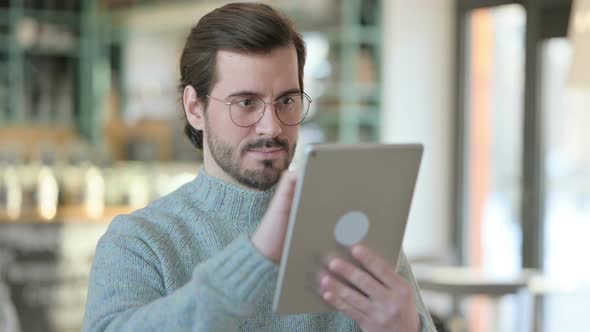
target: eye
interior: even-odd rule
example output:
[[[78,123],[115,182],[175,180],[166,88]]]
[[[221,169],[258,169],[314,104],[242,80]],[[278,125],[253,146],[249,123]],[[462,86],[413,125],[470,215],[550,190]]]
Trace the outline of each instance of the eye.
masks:
[[[244,98],[239,100],[235,102],[236,105],[242,108],[250,108],[256,104],[257,103],[255,98],[251,97],[247,97],[249,98]]]
[[[283,105],[289,105],[295,103],[293,96],[283,96],[277,100],[277,103]]]

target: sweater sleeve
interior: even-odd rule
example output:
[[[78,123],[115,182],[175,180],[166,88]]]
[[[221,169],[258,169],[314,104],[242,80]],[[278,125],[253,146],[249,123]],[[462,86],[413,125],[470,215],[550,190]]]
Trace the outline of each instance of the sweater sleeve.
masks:
[[[240,320],[252,314],[258,305],[266,288],[264,286],[276,279],[277,267],[258,252],[245,234],[238,237],[215,256],[199,264],[193,271],[192,279],[183,286],[166,295],[163,277],[159,271],[159,258],[141,238],[124,236],[115,232],[107,232],[99,242],[89,281],[89,287],[83,331],[224,331],[237,330]]]
[[[418,313],[420,317],[421,328],[420,332],[437,332],[431,317],[424,303],[420,294],[420,290],[411,270],[411,268],[404,253],[402,251],[399,258],[398,269],[398,274],[404,278],[411,286],[413,290],[414,295]]]

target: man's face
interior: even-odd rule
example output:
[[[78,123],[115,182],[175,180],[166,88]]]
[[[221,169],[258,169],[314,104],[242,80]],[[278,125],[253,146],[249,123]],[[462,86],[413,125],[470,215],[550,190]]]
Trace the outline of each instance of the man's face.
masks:
[[[205,115],[204,140],[205,168],[210,174],[254,189],[265,190],[277,183],[283,170],[287,169],[294,154],[298,134],[299,126],[285,126],[277,117],[271,104],[267,105],[261,119],[255,124],[249,127],[239,127],[230,119],[229,106],[210,97]],[[217,82],[211,90],[210,96],[230,102],[242,96],[257,96],[269,103],[288,92],[299,91],[297,54],[293,45],[276,49],[266,54],[241,53],[230,51],[219,51],[217,55]]]

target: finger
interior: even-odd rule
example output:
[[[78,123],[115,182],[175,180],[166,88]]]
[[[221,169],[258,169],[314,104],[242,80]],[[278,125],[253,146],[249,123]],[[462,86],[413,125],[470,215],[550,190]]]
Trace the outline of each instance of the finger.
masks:
[[[297,173],[290,171],[285,171],[282,175],[278,185],[271,204],[275,207],[280,208],[284,208],[289,210],[293,199],[296,184],[298,177]]]
[[[276,191],[275,195],[279,195],[279,197],[282,197],[289,194],[290,193],[294,192],[296,182],[298,177],[296,172],[290,171],[284,171],[282,174],[277,187],[277,191]]]
[[[252,235],[251,240],[255,247],[266,257],[275,263],[279,263],[281,258],[285,235],[291,210],[295,185],[297,178],[297,174],[290,172],[284,172],[279,183],[269,207],[255,233]]]
[[[340,276],[349,282],[371,298],[374,299],[381,299],[387,293],[388,289],[368,273],[357,267],[341,259],[337,258],[330,261],[328,265],[329,270],[333,273]]]
[[[360,293],[329,275],[324,275],[321,280],[321,288],[323,293],[329,292],[345,304],[364,314],[367,314],[371,312],[372,304],[368,298]]]
[[[282,175],[269,207],[267,211],[268,212],[274,215],[281,216],[285,216],[288,218],[290,214],[295,190],[295,186],[297,181],[297,174],[289,171],[285,171]]]
[[[367,319],[366,315],[357,309],[353,307],[342,299],[330,292],[326,292],[321,296],[325,301],[339,311],[343,312],[346,315],[361,325]]]
[[[291,171],[287,170],[282,173],[280,181],[281,182],[283,183],[283,186],[288,186],[288,188],[294,186],[296,182],[299,174],[294,171]]]
[[[391,289],[395,289],[395,287],[400,280],[400,278],[395,271],[395,268],[379,254],[363,245],[355,245],[351,250],[352,255],[365,269],[386,286]]]

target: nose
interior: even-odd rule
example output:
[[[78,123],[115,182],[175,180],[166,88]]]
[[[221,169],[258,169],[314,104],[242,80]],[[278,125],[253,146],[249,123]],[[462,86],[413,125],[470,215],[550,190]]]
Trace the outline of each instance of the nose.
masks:
[[[256,124],[256,133],[261,136],[275,137],[279,136],[282,132],[282,124],[275,113],[274,106],[273,104],[268,104],[262,117]]]

